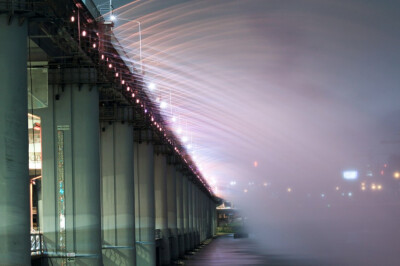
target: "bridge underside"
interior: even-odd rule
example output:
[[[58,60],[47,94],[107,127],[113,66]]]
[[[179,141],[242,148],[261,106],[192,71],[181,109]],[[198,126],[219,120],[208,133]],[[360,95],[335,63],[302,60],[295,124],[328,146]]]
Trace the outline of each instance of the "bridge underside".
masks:
[[[0,265],[29,265],[32,255],[41,257],[40,263],[58,265],[73,262],[83,265],[146,265],[167,264],[178,259],[215,233],[215,205],[217,201],[178,141],[164,123],[159,111],[144,92],[143,76],[123,60],[115,47],[110,24],[94,17],[81,1],[54,0],[50,1],[0,1],[0,78],[2,85],[0,92],[0,154],[0,211],[2,218],[0,222]]]

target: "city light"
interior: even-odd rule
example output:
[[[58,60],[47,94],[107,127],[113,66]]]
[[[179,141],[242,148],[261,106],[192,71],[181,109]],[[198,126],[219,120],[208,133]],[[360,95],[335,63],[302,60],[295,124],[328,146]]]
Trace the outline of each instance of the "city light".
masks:
[[[393,176],[395,179],[399,179],[400,177],[400,172],[395,172],[393,175]]]
[[[73,16],[71,16],[70,20],[72,21],[70,22],[75,22],[75,17]]]
[[[354,170],[347,170],[349,171],[344,171],[343,174],[343,178],[347,180],[356,180],[358,177],[358,171]]]
[[[254,161],[253,165],[255,166],[253,167],[257,167],[258,166],[258,162],[256,161]]]
[[[110,18],[111,21],[116,21],[116,16],[115,15],[111,15]]]
[[[288,187],[290,188],[287,188],[287,192],[290,192],[288,193],[292,192],[292,188]]]
[[[232,186],[236,185],[236,181],[231,181],[230,184]]]

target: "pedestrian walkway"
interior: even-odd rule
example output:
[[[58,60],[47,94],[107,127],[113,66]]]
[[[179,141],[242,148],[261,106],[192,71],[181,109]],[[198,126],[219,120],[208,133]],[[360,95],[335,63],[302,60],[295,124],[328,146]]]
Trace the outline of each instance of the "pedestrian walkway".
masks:
[[[280,265],[278,266],[287,265],[312,265],[311,263],[300,260],[296,260],[280,256],[259,254],[259,249],[254,241],[248,238],[243,238],[237,239],[233,238],[233,235],[224,235],[216,238],[207,245],[200,249],[196,254],[189,256],[187,260],[184,261],[184,265],[195,266],[223,266],[227,265],[231,266],[236,265]]]

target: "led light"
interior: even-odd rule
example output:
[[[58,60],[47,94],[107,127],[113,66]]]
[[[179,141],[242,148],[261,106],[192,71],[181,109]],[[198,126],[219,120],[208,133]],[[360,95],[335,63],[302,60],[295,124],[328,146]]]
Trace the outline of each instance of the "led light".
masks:
[[[255,166],[253,167],[257,167],[258,166],[258,162],[256,161],[254,161],[253,165]]]
[[[395,179],[399,179],[400,177],[400,172],[395,172],[393,175]]]
[[[92,47],[95,48],[97,47],[96,43],[93,43]]]
[[[358,177],[358,171],[354,170],[347,170],[349,171],[344,171],[343,174],[343,178],[347,180],[356,180]]]
[[[154,117],[151,117],[151,121],[153,122],[154,121]]]
[[[293,190],[291,188],[287,188],[287,192],[291,193],[290,192]]]
[[[119,77],[119,73],[115,73],[115,77]]]
[[[163,101],[161,101],[160,106],[161,109],[165,109],[167,106],[168,105],[167,102]]]
[[[103,60],[104,60],[105,57],[103,53],[101,56],[102,61]]]
[[[107,66],[111,69],[112,68],[112,64],[111,63]]]
[[[75,17],[73,16],[71,16],[70,20],[72,21],[70,22],[75,22]]]
[[[148,86],[148,88],[150,91],[154,91],[156,89],[156,85],[154,83],[150,83]]]
[[[130,87],[128,85],[127,90],[128,91],[130,91]]]
[[[87,33],[84,29],[82,32],[82,36],[84,37],[88,34]]]
[[[136,97],[135,96],[135,93],[132,93],[132,98]]]
[[[111,15],[110,18],[111,21],[115,21],[116,20],[116,16],[115,15]]]
[[[338,191],[340,188],[337,186],[335,189]]]
[[[139,103],[141,101],[138,99],[137,98],[136,103]]]
[[[125,84],[125,80],[122,80],[121,83],[122,84],[124,85]]]

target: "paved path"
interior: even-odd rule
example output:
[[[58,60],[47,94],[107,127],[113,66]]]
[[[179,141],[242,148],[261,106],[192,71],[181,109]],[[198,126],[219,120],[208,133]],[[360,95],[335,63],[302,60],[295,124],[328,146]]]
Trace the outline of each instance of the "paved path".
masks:
[[[195,266],[220,266],[228,265],[230,266],[237,265],[308,265],[312,264],[302,261],[296,260],[270,255],[264,255],[257,253],[257,245],[250,239],[234,239],[232,235],[226,235],[218,237],[202,248],[194,255],[190,255],[187,260],[184,261],[184,265]]]

